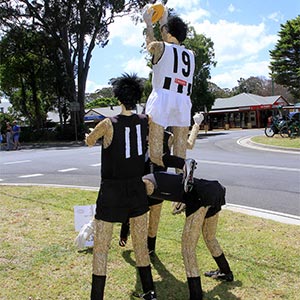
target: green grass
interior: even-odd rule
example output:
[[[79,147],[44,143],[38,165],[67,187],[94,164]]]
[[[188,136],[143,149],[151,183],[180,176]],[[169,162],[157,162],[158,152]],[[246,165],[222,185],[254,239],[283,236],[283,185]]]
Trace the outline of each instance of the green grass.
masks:
[[[260,136],[258,136],[252,137],[251,140],[256,143],[273,146],[285,147],[290,148],[300,148],[300,138],[283,138],[279,135],[277,134],[272,137]]]
[[[71,189],[31,187],[17,187],[1,186],[0,193],[1,203],[0,218],[1,222],[0,241],[0,279],[1,285],[0,300],[82,300],[89,299],[92,267],[92,250],[77,251],[72,242],[77,234],[74,230],[74,221],[73,206],[78,205],[94,204],[97,192]],[[299,226],[282,224],[272,221],[223,210],[220,217],[217,237],[229,261],[235,276],[235,282],[223,283],[201,276],[205,299],[247,300],[284,299],[297,300],[300,288],[300,251]],[[157,256],[152,262],[152,269],[159,300],[188,300],[188,289],[180,249],[180,241],[185,215],[172,216],[170,202],[164,203],[157,241]],[[116,223],[109,256],[108,276],[105,294],[105,300],[125,300],[132,299],[131,295],[132,291],[141,289],[134,265],[134,257],[130,238],[126,248],[119,248],[118,243],[120,225]],[[200,272],[217,268],[201,238],[197,249]]]

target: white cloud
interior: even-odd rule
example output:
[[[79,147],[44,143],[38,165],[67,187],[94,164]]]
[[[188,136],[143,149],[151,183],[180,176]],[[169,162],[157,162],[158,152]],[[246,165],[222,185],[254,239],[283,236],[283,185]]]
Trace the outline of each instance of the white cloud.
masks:
[[[86,93],[92,93],[99,89],[101,89],[110,85],[106,84],[108,85],[101,85],[93,81],[89,80],[87,80],[86,85]]]
[[[231,3],[228,8],[228,11],[232,13],[236,10],[233,4]]]
[[[264,23],[261,23],[257,25],[244,25],[237,23],[233,23],[223,20],[221,20],[216,23],[212,23],[207,20],[202,23],[194,25],[195,28],[198,33],[202,33],[211,38],[214,43],[214,47],[216,58],[219,66],[226,62],[235,61],[249,57],[257,54],[264,49],[266,49],[272,45],[277,41],[277,36],[267,34]]]
[[[204,18],[205,17],[210,17],[210,13],[207,11],[206,10],[197,8],[198,9],[193,9],[192,11],[187,14],[180,14],[180,18],[181,17],[183,21],[187,22],[189,24],[193,25],[193,23],[195,23],[199,20]]]
[[[131,59],[125,62],[122,66],[124,70],[124,72],[129,73],[137,73],[138,76],[148,78],[149,74],[149,72],[152,70],[148,67],[147,66],[147,61],[145,60],[145,56],[141,55],[140,57],[134,57]]]
[[[256,76],[269,78],[269,61],[259,61],[257,62],[251,62],[243,64],[239,64],[235,65],[230,69],[217,73],[217,69],[212,70],[212,76],[211,81],[218,85],[219,87],[224,88],[232,88],[238,85],[237,81],[241,78],[247,79],[252,76]]]
[[[266,17],[269,19],[276,22],[279,22],[283,20],[283,15],[279,12],[274,12],[270,14]]]
[[[114,39],[119,38],[121,39],[123,45],[128,46],[136,47],[140,47],[144,41],[143,30],[145,28],[145,24],[141,23],[135,24],[132,19],[128,16],[125,16],[121,18],[116,18],[114,23],[113,23],[109,26],[110,36],[110,41],[112,44]]]
[[[180,8],[182,10],[190,10],[196,7],[200,7],[200,0],[192,0],[188,1],[178,0],[168,0],[167,5],[169,8],[173,8],[179,12]]]

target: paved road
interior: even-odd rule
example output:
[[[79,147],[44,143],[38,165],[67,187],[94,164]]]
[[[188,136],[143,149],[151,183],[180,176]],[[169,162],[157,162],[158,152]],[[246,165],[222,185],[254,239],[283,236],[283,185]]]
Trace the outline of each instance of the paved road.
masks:
[[[246,136],[263,134],[262,130],[239,130],[234,131],[209,132],[209,134],[200,134],[193,150],[188,150],[188,156],[197,159],[198,167],[194,176],[210,179],[218,179],[227,189],[227,201],[234,207],[246,206],[261,210],[273,211],[279,214],[287,214],[300,217],[300,153],[273,152],[245,147],[237,142]],[[100,177],[100,147],[96,146],[92,148],[84,147],[59,147],[40,149],[34,149],[8,152],[0,151],[0,184],[53,184],[91,187],[98,190]]]

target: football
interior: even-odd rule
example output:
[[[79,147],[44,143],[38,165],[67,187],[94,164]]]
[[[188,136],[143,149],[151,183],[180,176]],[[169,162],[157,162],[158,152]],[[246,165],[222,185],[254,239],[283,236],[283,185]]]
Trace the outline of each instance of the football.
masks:
[[[153,23],[155,23],[159,21],[163,15],[164,13],[164,6],[160,3],[156,3],[158,4],[154,4],[149,8],[152,9],[153,9],[152,22]]]

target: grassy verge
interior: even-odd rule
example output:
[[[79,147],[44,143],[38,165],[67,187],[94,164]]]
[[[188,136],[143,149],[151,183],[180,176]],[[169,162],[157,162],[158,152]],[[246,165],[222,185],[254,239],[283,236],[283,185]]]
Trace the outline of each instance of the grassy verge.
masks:
[[[95,202],[96,192],[73,189],[64,189],[32,187],[15,187],[1,186],[0,192],[1,204],[0,217],[1,221],[0,242],[0,279],[1,285],[0,300],[60,300],[64,299],[75,300],[89,299],[91,278],[92,250],[77,251],[73,244],[75,236],[73,206],[91,204]],[[205,299],[241,299],[245,300],[280,299],[297,299],[300,287],[300,256],[299,226],[282,224],[272,221],[223,210],[221,214],[218,231],[218,239],[228,258],[235,276],[235,281],[231,283],[223,283],[201,276]],[[157,256],[153,261],[153,273],[159,300],[181,300],[188,299],[188,291],[184,269],[180,251],[180,241],[184,220],[184,215],[172,216],[170,203],[164,203],[157,243]],[[118,238],[120,225],[116,223],[109,256],[108,277],[104,299],[128,300],[133,290],[140,290],[140,284],[137,278],[134,266],[134,256],[132,251],[131,238],[125,249],[118,247]],[[198,245],[198,260],[201,272],[217,268],[201,239]]]
[[[253,142],[262,144],[266,145],[283,147],[292,148],[300,148],[300,138],[283,138],[279,135],[274,135],[273,137],[259,136],[252,137],[251,139]]]

